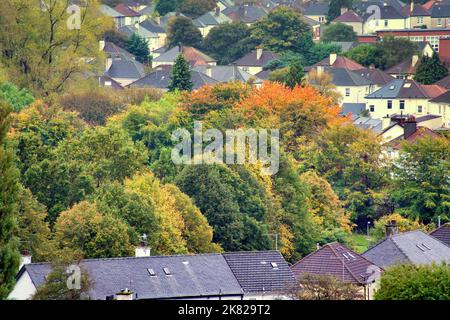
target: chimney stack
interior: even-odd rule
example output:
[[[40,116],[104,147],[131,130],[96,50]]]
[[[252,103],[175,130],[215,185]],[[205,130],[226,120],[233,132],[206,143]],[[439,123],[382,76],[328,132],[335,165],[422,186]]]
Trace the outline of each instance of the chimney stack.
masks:
[[[220,14],[220,9],[221,8],[217,7],[215,9],[215,16],[217,16],[217,18]]]
[[[398,226],[396,221],[395,220],[391,220],[385,225],[386,229],[386,237],[390,237],[390,236],[398,234]]]
[[[331,66],[336,62],[337,58],[337,54],[335,53],[331,53],[329,57],[329,65]]]
[[[132,291],[131,291],[127,288],[125,288],[125,289],[116,294],[116,300],[129,301],[133,300],[133,295],[134,295]]]
[[[99,50],[102,51],[104,50],[106,42],[105,44],[105,40],[100,40],[99,43]]]
[[[411,0],[410,7],[410,12],[412,13],[414,9],[414,0]]]
[[[413,67],[416,66],[417,63],[419,59],[419,56],[417,55],[413,55],[412,58],[412,65]]]
[[[257,60],[261,60],[259,59],[261,58],[263,53],[263,49],[260,47],[259,46],[256,50],[256,56]]]
[[[405,121],[403,125],[404,131],[404,139],[406,139],[408,138],[417,131],[417,122],[414,116],[409,116]]]
[[[157,24],[160,25],[161,23],[161,17],[160,16],[156,16],[154,19]]]
[[[340,11],[341,15],[347,12],[349,9],[345,7],[341,7]]]

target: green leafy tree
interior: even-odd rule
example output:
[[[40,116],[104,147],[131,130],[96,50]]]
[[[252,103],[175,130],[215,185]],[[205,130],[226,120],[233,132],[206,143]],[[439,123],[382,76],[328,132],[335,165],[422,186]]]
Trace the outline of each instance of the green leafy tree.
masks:
[[[216,0],[184,0],[180,8],[180,11],[184,14],[194,19],[214,9],[217,5]]]
[[[137,61],[138,61],[142,63],[149,63],[150,61],[150,53],[147,40],[141,37],[137,34],[133,33],[126,43],[126,49],[135,56],[136,56]]]
[[[56,264],[52,266],[52,270],[46,277],[45,283],[36,288],[36,293],[33,295],[32,300],[89,300],[89,292],[93,285],[88,273],[82,266],[80,266],[81,274],[80,285],[80,289],[68,289],[67,282],[71,274],[67,272],[69,265],[65,264]]]
[[[315,43],[311,48],[309,53],[306,56],[306,65],[312,65],[328,57],[332,53],[341,54],[342,49],[341,46],[335,44],[327,43]]]
[[[305,23],[300,14],[286,7],[282,6],[273,10],[266,16],[252,26],[252,38],[261,44],[266,49],[281,53],[287,51],[291,51],[300,54],[306,54],[313,45],[312,32],[309,26]]]
[[[189,64],[185,59],[182,54],[178,54],[173,67],[170,81],[168,89],[172,92],[177,90],[182,91],[191,91],[194,85],[191,80],[191,76]]]
[[[299,62],[293,63],[295,64],[290,65],[285,80],[285,84],[292,89],[299,85],[301,85],[304,77],[305,75],[302,64]]]
[[[341,15],[341,9],[344,8],[351,9],[352,7],[353,0],[330,0],[329,6],[329,10],[327,16],[327,21],[330,22]]]
[[[439,215],[445,221],[450,220],[450,194],[449,190],[450,148],[448,139],[428,137],[416,140],[414,143],[406,143],[402,146],[398,160],[394,164],[394,179],[395,187],[393,193],[393,198],[399,208],[397,212],[412,219],[419,219],[425,223],[436,222]]]
[[[438,265],[415,265],[409,264],[393,266],[385,271],[382,275],[379,288],[375,293],[374,298],[377,300],[443,300],[448,301],[450,298],[450,269],[445,263]]]
[[[409,58],[418,52],[418,49],[416,44],[407,39],[397,38],[390,36],[387,36],[375,45],[380,48],[382,53],[382,61],[384,63],[379,66],[383,69],[387,69]]]
[[[415,74],[414,79],[418,82],[426,85],[435,83],[448,75],[448,70],[441,61],[438,54],[434,53],[431,58],[424,54],[421,59],[418,67]]]
[[[18,171],[15,166],[13,152],[7,144],[6,136],[10,126],[10,105],[0,98],[0,299],[5,299],[15,282],[15,276],[18,270],[20,259],[17,240],[15,236],[17,228],[16,220],[18,213],[17,203],[19,194]]]
[[[232,23],[227,23],[221,24],[211,29],[211,30],[203,41],[202,48],[212,57],[217,60],[219,64],[224,65],[228,64],[242,57],[256,47],[257,43],[255,40],[250,37],[250,29],[244,22],[234,22]]]
[[[4,99],[10,103],[14,112],[18,112],[25,107],[29,105],[34,101],[34,97],[28,90],[24,88],[20,89],[16,86],[8,82],[0,83],[0,98],[2,95]]]
[[[162,16],[163,16],[170,12],[174,12],[177,11],[184,0],[158,0],[155,6],[155,10]]]
[[[95,204],[87,202],[81,202],[65,212],[61,213],[55,225],[55,239],[58,245],[62,249],[68,249],[77,252],[85,258],[105,258],[127,256],[133,255],[134,250],[129,237],[127,225],[121,220],[109,214],[101,214]]]
[[[374,66],[376,68],[384,68],[385,64],[383,60],[383,51],[380,46],[371,44],[361,44],[351,49],[343,55],[353,60],[366,67]]]
[[[202,42],[202,36],[200,32],[197,27],[193,24],[192,20],[186,17],[180,16],[176,17],[173,17],[169,20],[167,34],[167,46],[170,48],[181,45],[189,46],[199,48]]]
[[[352,42],[356,40],[356,33],[353,29],[353,27],[342,23],[334,23],[329,25],[325,28],[325,29],[321,38],[323,42],[339,41],[343,41]]]

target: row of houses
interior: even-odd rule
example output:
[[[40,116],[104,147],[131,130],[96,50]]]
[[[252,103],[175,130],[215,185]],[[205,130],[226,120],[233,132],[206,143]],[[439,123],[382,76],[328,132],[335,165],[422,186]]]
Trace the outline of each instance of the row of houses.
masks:
[[[418,265],[437,263],[450,263],[450,224],[445,224],[428,235],[418,230],[400,233],[394,220],[386,226],[387,237],[360,255],[342,244],[336,242],[324,245],[294,264],[290,266],[278,251],[263,251],[165,256],[149,256],[141,252],[150,252],[145,248],[136,248],[137,257],[82,260],[79,264],[82,271],[88,273],[93,285],[89,293],[90,298],[98,300],[171,299],[253,300],[290,299],[293,288],[297,288],[297,282],[306,274],[333,276],[339,280],[359,286],[366,299],[371,299],[383,271],[396,264],[407,263]],[[53,266],[48,263],[26,263],[20,269],[16,278],[17,282],[8,299],[28,300],[45,281]]]

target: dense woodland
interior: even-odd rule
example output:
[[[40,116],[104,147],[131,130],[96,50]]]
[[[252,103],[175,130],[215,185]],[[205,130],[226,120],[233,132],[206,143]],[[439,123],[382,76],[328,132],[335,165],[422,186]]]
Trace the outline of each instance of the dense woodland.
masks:
[[[445,137],[424,139],[414,144],[404,144],[400,158],[393,163],[385,157],[380,138],[373,133],[356,128],[347,117],[342,117],[330,84],[313,87],[303,82],[268,81],[260,88],[241,83],[220,84],[199,89],[166,93],[151,89],[131,89],[112,91],[83,78],[84,71],[94,72],[102,58],[98,50],[98,39],[112,26],[90,10],[86,11],[85,26],[79,31],[65,30],[65,14],[60,14],[57,7],[44,12],[26,5],[26,0],[0,2],[0,24],[9,26],[0,30],[0,217],[0,297],[4,297],[11,288],[18,265],[20,252],[29,251],[35,262],[133,255],[142,234],[146,234],[153,254],[168,254],[275,249],[275,233],[278,237],[278,248],[287,260],[293,262],[314,250],[318,244],[339,241],[352,246],[351,233],[365,231],[368,221],[374,223],[373,235],[382,239],[385,221],[396,219],[402,231],[419,228],[431,228],[440,216],[441,222],[450,221],[449,168],[449,140]],[[180,126],[192,130],[195,120],[202,120],[205,128],[229,129],[242,128],[279,128],[281,132],[280,171],[274,176],[261,176],[260,165],[174,165],[171,159],[172,132]],[[328,44],[313,44],[310,36],[282,39],[277,43],[269,38],[279,34],[269,24],[271,20],[263,20],[252,32],[250,39],[272,50],[284,52],[283,67],[302,69],[288,58],[294,55],[306,59],[315,50],[326,56],[319,48]],[[226,25],[212,31],[203,44],[221,51],[224,45],[211,39],[216,33],[240,35],[227,28],[242,28],[242,41],[249,36],[243,25]],[[230,57],[222,55],[223,62],[231,61],[244,52],[236,48]],[[274,13],[296,19],[297,15],[283,11]],[[95,58],[88,63],[78,63],[85,56]]]

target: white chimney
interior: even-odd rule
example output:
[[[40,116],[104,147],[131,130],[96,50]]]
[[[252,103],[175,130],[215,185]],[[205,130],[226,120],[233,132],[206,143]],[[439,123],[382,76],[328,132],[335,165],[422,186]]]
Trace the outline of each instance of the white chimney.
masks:
[[[345,7],[341,7],[341,11],[340,9],[341,15],[347,12],[348,10],[349,9]]]
[[[331,53],[329,57],[329,63],[331,67],[336,61],[337,59],[337,54],[335,53]]]
[[[156,16],[154,19],[157,24],[160,25],[161,24],[161,20],[160,16]]]
[[[106,42],[105,44],[105,40],[100,40],[99,43],[99,50],[102,51],[104,50]]]
[[[410,7],[410,12],[412,13],[414,9],[414,0],[411,0]]]
[[[31,264],[32,262],[32,257],[28,252],[24,252],[21,256],[20,264],[19,269],[20,270],[23,266],[27,264]]]
[[[260,47],[259,46],[256,50],[256,56],[257,60],[261,60],[259,59],[261,58],[263,53],[263,49]]]
[[[206,68],[206,74],[207,76],[212,78],[212,69],[211,65],[207,65]]]
[[[150,257],[151,255],[151,248],[146,246],[140,246],[135,248],[135,257]]]
[[[382,130],[384,130],[388,128],[390,126],[391,120],[389,116],[385,116],[387,117],[383,117],[382,120]]]
[[[126,301],[130,301],[134,299],[133,298],[134,293],[130,290],[127,288],[125,288],[125,289],[118,293],[116,293],[116,300]]]
[[[414,67],[417,63],[419,59],[419,56],[417,55],[413,55],[412,58],[412,66]]]

